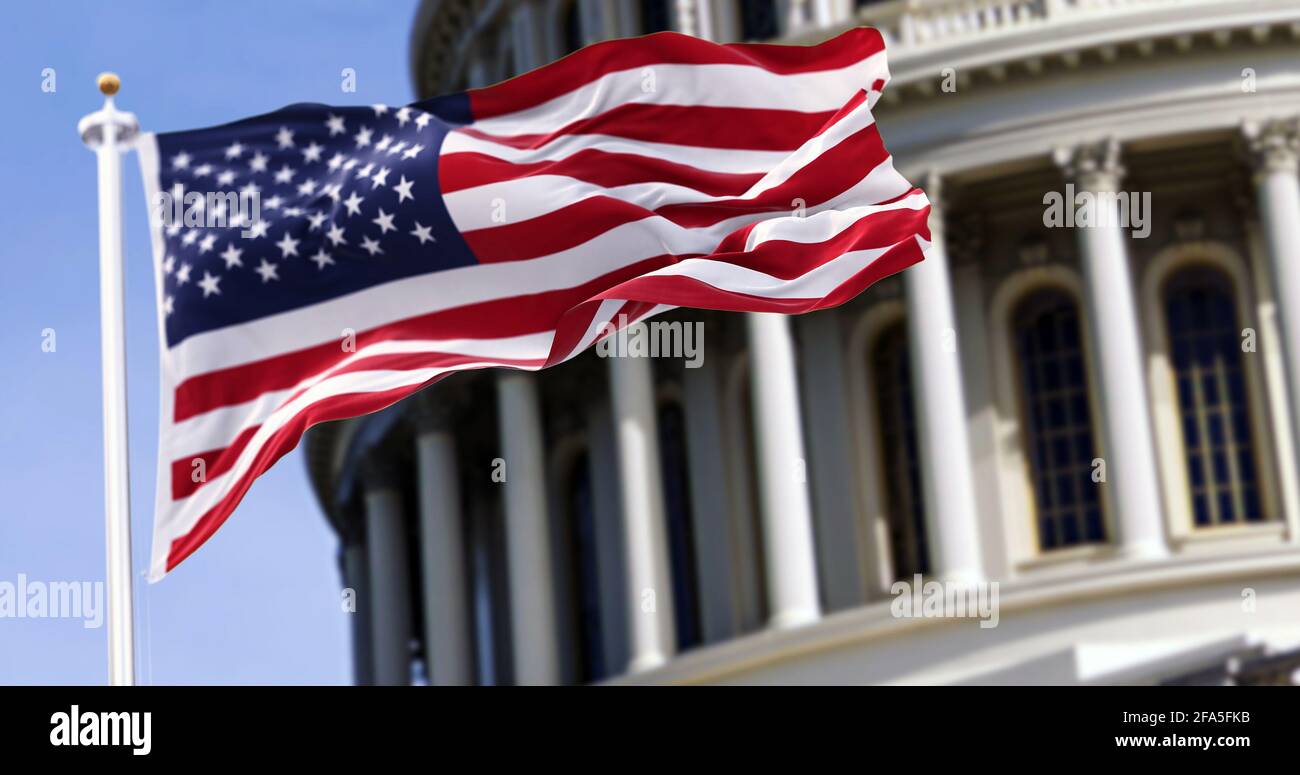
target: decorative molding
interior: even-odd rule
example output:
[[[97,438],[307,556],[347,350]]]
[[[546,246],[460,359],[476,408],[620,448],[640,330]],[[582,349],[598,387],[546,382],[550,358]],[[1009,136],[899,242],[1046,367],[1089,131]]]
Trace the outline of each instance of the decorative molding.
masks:
[[[1099,141],[1082,143],[1071,148],[1059,147],[1053,153],[1053,160],[1069,180],[1090,191],[1116,191],[1125,172],[1120,160],[1120,144],[1113,136]]]
[[[1294,175],[1300,172],[1300,117],[1242,122],[1241,131],[1247,156],[1257,175],[1268,175],[1276,173],[1289,173]]]

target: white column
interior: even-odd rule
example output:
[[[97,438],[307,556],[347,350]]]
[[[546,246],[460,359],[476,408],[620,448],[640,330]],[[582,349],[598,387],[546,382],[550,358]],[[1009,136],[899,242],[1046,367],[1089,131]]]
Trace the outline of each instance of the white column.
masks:
[[[468,608],[469,598],[462,525],[461,503],[454,435],[447,414],[438,407],[425,405],[417,410],[416,454],[420,516],[420,532],[426,654],[430,682],[434,685],[469,685],[473,683],[472,625]]]
[[[775,628],[795,627],[816,620],[820,615],[813,531],[799,403],[794,343],[788,316],[772,313],[748,313],[747,317],[753,411],[755,424],[757,475],[771,626]]]
[[[1300,175],[1300,119],[1245,125],[1243,130],[1255,168],[1254,177],[1262,230],[1270,265],[1275,298],[1279,314],[1281,339],[1295,444],[1300,450]]]
[[[673,599],[666,540],[665,512],[652,371],[650,360],[638,357],[609,357],[609,370],[623,509],[626,569],[628,574],[630,671],[635,672],[655,667],[667,661],[675,651]]]
[[[975,503],[967,422],[948,256],[945,248],[939,177],[931,175],[926,184],[932,206],[930,221],[932,242],[925,259],[903,272],[911,364],[918,417],[925,510],[933,576],[971,584],[984,578],[978,520]]]
[[[1122,552],[1134,559],[1152,559],[1167,555],[1157,469],[1138,322],[1126,245],[1126,237],[1119,223],[1116,197],[1097,197],[1095,226],[1075,226],[1086,284],[1085,291],[1088,317],[1099,369],[1107,482],[1112,490]],[[1056,151],[1056,161],[1082,192],[1094,194],[1118,192],[1122,172],[1117,141],[1112,139]]]
[[[535,378],[531,373],[503,369],[497,378],[499,425],[502,430],[503,458],[505,462],[505,504],[512,638],[516,683],[525,685],[554,684],[559,681],[559,663],[549,520],[547,515],[542,425]]]
[[[411,630],[410,601],[410,576],[407,535],[403,512],[402,498],[396,473],[380,461],[367,461],[362,472],[369,566],[371,644],[374,661],[373,677],[377,685],[409,685]]]
[[[354,680],[355,685],[374,685],[373,672],[372,633],[370,619],[370,604],[366,549],[362,528],[353,525],[350,529],[345,528],[340,560],[344,586],[352,591],[355,608],[350,614],[352,639]],[[351,520],[355,517],[347,516],[346,520]]]

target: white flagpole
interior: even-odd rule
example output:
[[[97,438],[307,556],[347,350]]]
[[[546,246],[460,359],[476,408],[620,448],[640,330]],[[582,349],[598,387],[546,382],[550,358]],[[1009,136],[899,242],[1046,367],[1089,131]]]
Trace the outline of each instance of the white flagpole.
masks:
[[[133,611],[127,421],[121,183],[121,155],[139,131],[134,115],[116,110],[113,97],[121,86],[118,76],[106,72],[98,78],[99,89],[105,96],[104,108],[81,119],[77,128],[84,142],[97,153],[98,166],[101,334],[105,492],[107,610],[109,678],[110,685],[130,685],[134,684]]]

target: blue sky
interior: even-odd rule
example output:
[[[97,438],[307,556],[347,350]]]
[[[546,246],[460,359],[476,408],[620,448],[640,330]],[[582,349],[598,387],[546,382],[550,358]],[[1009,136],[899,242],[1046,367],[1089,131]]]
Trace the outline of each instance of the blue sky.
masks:
[[[303,101],[339,104],[404,103],[412,98],[406,58],[416,0],[242,3],[59,2],[9,5],[0,39],[0,92],[5,102],[0,158],[0,489],[0,581],[102,581],[104,570],[95,158],[76,137],[76,121],[101,105],[94,78],[102,70],[116,70],[124,80],[118,107],[136,113],[144,131],[178,130],[217,124]],[[343,683],[351,680],[348,621],[340,606],[335,539],[311,496],[301,454],[296,450],[262,478],[216,537],[160,584],[136,583],[138,679],[141,683]],[[157,341],[145,200],[134,154],[124,160],[128,356],[134,549],[137,572],[146,566],[151,535],[158,406]],[[0,683],[103,683],[106,679],[106,629],[86,629],[76,620],[0,618]],[[356,93],[343,94],[340,86],[343,67],[356,69]],[[56,91],[42,92],[43,69],[54,68]],[[55,331],[56,351],[42,352],[43,330]]]

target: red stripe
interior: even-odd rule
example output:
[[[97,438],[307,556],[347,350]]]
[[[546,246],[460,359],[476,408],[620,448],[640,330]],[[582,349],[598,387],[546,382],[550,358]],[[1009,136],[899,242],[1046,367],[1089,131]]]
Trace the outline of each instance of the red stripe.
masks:
[[[876,127],[872,124],[839,143],[790,176],[788,180],[749,199],[725,199],[714,202],[670,204],[651,210],[623,200],[603,195],[589,197],[544,214],[518,222],[467,231],[462,234],[475,255],[484,263],[528,260],[577,247],[616,227],[658,216],[686,228],[708,226],[730,218],[768,213],[790,214],[793,206],[800,201],[804,207],[816,207],[849,189],[864,179],[863,169],[873,169],[889,159]]]
[[[454,130],[470,136],[518,149],[537,149],[562,136],[599,134],[621,137],[629,140],[735,150],[792,151],[826,124],[837,111],[802,112],[778,109],[667,105],[632,103],[612,108],[595,116],[574,121],[552,132],[540,134],[494,135],[468,126]]]
[[[541,367],[546,359],[517,359],[434,352],[384,354],[364,357],[332,370],[328,377],[369,370],[414,370],[432,368],[453,368],[467,364],[489,361],[501,366],[528,367]],[[260,426],[256,425],[243,429],[232,443],[226,447],[172,461],[172,497],[174,501],[188,497],[199,490],[204,484],[231,469]],[[194,477],[194,460],[204,460],[206,476],[197,482]],[[305,392],[305,388],[285,398],[279,406],[288,404]]]
[[[191,554],[218,530],[242,499],[255,479],[296,446],[306,429],[318,423],[353,417],[380,410],[440,379],[441,375],[426,383],[375,393],[363,393],[329,397],[306,408],[273,434],[259,450],[250,469],[235,481],[230,492],[199,518],[189,532],[173,541],[169,549],[165,570],[170,571]]]
[[[560,60],[497,85],[468,92],[473,116],[477,119],[489,118],[523,110],[556,98],[611,73],[659,64],[733,64],[754,66],[781,75],[839,69],[850,66],[885,49],[883,39],[874,28],[855,28],[816,46],[757,44],[720,45],[676,33],[664,32],[630,40],[608,41],[586,47]]]
[[[565,158],[529,163],[513,163],[485,154],[469,152],[450,153],[439,158],[439,184],[444,194],[488,184],[518,179],[534,175],[550,175],[563,176],[605,187],[612,187],[640,183],[666,183],[691,188],[710,196],[734,196],[742,194],[763,177],[762,173],[743,174],[714,172],[687,165],[642,155],[608,152],[597,149],[585,149]]]
[[[422,339],[430,340],[468,338],[484,339],[526,335],[551,330],[556,322],[566,311],[604,288],[668,264],[675,260],[670,256],[660,256],[630,264],[576,287],[491,300],[405,319],[356,333],[357,350],[382,341]],[[173,422],[180,422],[208,411],[253,400],[264,393],[291,388],[312,375],[320,373],[336,365],[352,353],[343,352],[339,341],[328,341],[319,345],[189,377],[176,387]]]
[[[826,296],[817,298],[779,298],[753,295],[718,288],[696,278],[683,275],[656,275],[636,278],[604,293],[587,303],[595,304],[607,298],[630,299],[674,306],[728,311],[773,312],[796,314],[837,306],[859,294],[873,283],[923,260],[924,254],[916,240],[908,240],[892,247]]]

